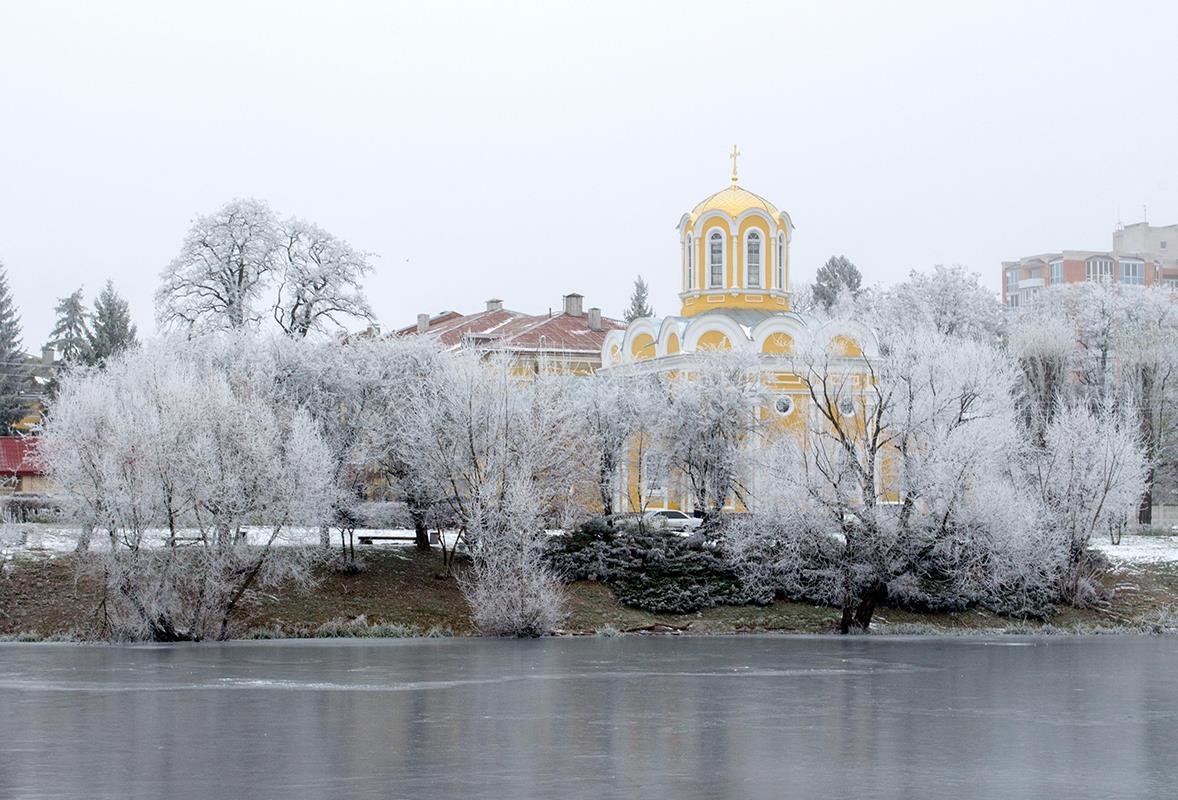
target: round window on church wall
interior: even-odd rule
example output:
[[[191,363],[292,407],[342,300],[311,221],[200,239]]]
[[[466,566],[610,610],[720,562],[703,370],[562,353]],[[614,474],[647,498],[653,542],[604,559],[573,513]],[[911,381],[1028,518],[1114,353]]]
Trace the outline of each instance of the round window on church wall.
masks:
[[[794,404],[791,398],[787,397],[779,397],[775,403],[775,409],[779,414],[786,415],[791,412]]]
[[[849,416],[853,414],[856,409],[852,400],[847,398],[839,400],[838,405],[839,411],[845,416]]]

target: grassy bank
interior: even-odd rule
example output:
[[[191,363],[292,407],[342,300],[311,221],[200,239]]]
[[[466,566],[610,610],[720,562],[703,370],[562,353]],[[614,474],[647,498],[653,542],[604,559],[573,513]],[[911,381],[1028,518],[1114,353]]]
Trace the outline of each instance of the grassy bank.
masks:
[[[314,588],[253,595],[235,628],[238,637],[472,635],[468,608],[453,580],[442,575],[440,555],[401,548],[365,551],[366,568],[357,574],[322,573]],[[872,628],[881,633],[1161,631],[1178,625],[1178,563],[1121,566],[1105,577],[1114,599],[1105,609],[1063,609],[1047,623],[1017,621],[984,612],[918,613],[882,606]],[[621,605],[606,585],[580,581],[569,586],[570,612],[565,631],[580,634],[651,631],[714,634],[769,632],[831,633],[836,629],[837,610],[800,603],[778,602],[768,606],[718,607],[691,614],[654,614]],[[94,579],[81,575],[74,555],[10,560],[0,576],[0,637],[30,639],[63,637],[94,638],[99,592]]]

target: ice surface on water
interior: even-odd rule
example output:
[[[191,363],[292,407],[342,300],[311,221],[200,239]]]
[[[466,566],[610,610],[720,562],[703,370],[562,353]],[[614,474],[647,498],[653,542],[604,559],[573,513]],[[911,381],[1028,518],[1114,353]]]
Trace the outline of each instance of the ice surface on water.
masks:
[[[1178,764],[1177,638],[1124,636],[977,639],[972,637],[662,637],[576,638],[524,641],[483,639],[248,643],[169,647],[0,645],[0,797],[172,798],[209,800],[328,797],[499,800],[506,798],[701,798],[820,797],[1087,798],[1172,796]]]

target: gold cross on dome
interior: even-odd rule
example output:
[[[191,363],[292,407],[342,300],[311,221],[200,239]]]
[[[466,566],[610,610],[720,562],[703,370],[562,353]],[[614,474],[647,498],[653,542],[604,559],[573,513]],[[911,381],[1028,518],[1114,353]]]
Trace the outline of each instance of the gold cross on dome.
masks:
[[[737,159],[741,154],[736,145],[734,144],[732,152],[729,156],[733,163],[731,180],[734,185],[736,184],[738,179],[737,174]]]

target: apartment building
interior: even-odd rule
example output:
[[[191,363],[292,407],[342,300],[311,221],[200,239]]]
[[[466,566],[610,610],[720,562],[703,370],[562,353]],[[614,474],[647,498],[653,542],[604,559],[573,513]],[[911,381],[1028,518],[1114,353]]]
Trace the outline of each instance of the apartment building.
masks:
[[[1113,249],[1108,251],[1065,250],[1033,255],[1002,263],[1002,299],[1007,306],[1016,307],[1029,303],[1040,290],[1049,285],[1095,281],[1130,286],[1166,286],[1178,290],[1178,225],[1153,226],[1143,222],[1125,226],[1118,225],[1113,234]]]

